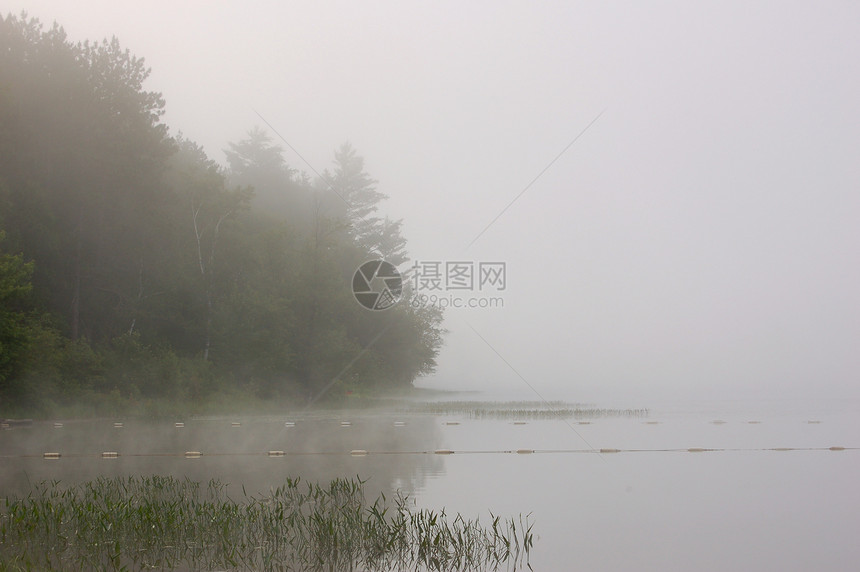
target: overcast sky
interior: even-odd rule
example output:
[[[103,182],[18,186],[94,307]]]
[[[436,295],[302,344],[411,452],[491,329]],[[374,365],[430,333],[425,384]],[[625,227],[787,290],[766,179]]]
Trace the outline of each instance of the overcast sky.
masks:
[[[504,261],[508,275],[503,308],[449,311],[446,323],[451,332],[436,374],[424,386],[491,389],[535,397],[529,384],[540,396],[647,402],[655,398],[860,397],[860,18],[860,3],[852,2],[278,2],[62,2],[10,0],[2,9],[60,22],[74,41],[114,36],[153,68],[147,88],[163,92],[167,102],[166,122],[223,162],[223,148],[266,119],[317,171],[329,166],[334,148],[349,139],[389,199],[384,213],[403,219],[412,258],[419,261]],[[469,247],[470,242],[582,132],[581,136]],[[291,167],[312,172],[297,155],[286,153]]]

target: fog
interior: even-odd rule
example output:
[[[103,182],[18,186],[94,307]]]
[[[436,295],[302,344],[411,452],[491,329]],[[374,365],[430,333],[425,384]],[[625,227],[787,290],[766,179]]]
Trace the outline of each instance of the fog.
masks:
[[[287,476],[310,482],[323,482],[337,477],[350,478],[360,474],[367,480],[366,495],[375,498],[380,492],[389,495],[400,489],[410,494],[424,486],[426,479],[443,472],[441,457],[416,453],[437,449],[441,438],[439,426],[431,417],[413,417],[394,426],[395,415],[361,416],[353,412],[351,416],[313,415],[294,411],[287,426],[280,418],[258,416],[240,423],[216,418],[192,420],[177,427],[172,422],[128,421],[112,426],[107,422],[68,421],[60,426],[45,424],[6,434],[0,440],[0,454],[11,461],[0,467],[0,480],[5,495],[24,495],[36,482],[58,479],[71,484],[101,477],[145,475],[155,472],[205,483],[214,478],[232,486],[231,492],[261,494],[281,484]],[[62,463],[49,463],[42,458],[42,451],[61,451]],[[372,457],[350,455],[350,451],[364,448],[388,453]],[[103,451],[113,451],[116,457],[106,461],[100,456]],[[197,456],[186,457],[186,451],[197,451]]]
[[[288,151],[288,164],[311,175],[329,166],[334,148],[348,139],[365,158],[367,170],[389,197],[384,214],[402,219],[414,261],[505,262],[507,279],[502,308],[448,310],[446,324],[450,332],[435,375],[419,382],[425,386],[598,400],[647,400],[656,398],[859,397],[860,287],[860,106],[860,6],[848,2],[592,3],[327,3],[323,4],[170,2],[126,3],[88,1],[68,3],[11,0],[3,9],[61,23],[73,41],[114,36],[153,68],[146,88],[161,91],[167,101],[166,123],[224,162],[223,149],[256,125],[273,127],[304,159]]]

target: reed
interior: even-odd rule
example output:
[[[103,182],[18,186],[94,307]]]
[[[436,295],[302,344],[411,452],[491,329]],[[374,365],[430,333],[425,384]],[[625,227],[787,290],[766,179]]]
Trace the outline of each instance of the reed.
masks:
[[[415,404],[404,410],[403,413],[426,413],[440,415],[463,415],[473,419],[528,419],[532,420],[547,419],[593,419],[611,417],[628,417],[639,418],[648,416],[648,409],[625,409],[601,408],[558,401],[477,402],[473,401],[443,401]]]
[[[336,479],[327,484],[305,483],[293,478],[264,495],[245,495],[237,502],[227,496],[226,485],[214,480],[204,486],[200,482],[163,476],[102,478],[69,487],[56,481],[39,483],[23,498],[6,498],[0,513],[0,570],[176,570],[302,570],[325,571],[358,570],[517,570],[527,565],[534,538],[529,515],[505,519],[492,515],[489,527],[460,515],[449,519],[444,510],[414,509],[414,502],[399,493],[390,503],[384,495],[368,504],[360,479]]]

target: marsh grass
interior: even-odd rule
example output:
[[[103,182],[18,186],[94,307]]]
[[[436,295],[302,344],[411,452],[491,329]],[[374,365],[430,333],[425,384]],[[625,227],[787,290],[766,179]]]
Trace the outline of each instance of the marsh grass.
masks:
[[[558,401],[545,402],[541,401],[482,402],[474,401],[441,401],[417,404],[405,409],[404,413],[427,413],[441,415],[463,415],[473,419],[528,419],[532,420],[547,419],[593,419],[609,417],[647,417],[648,409],[622,409],[600,408]]]
[[[186,479],[156,476],[148,477],[101,478],[68,488],[55,481],[36,485],[25,498],[6,498],[0,513],[0,570],[222,570],[226,569],[253,570],[375,571],[380,570],[517,570],[527,565],[534,538],[528,515],[505,519],[492,515],[489,527],[460,515],[451,518],[443,511],[410,509],[411,501],[399,494],[390,503],[383,494],[372,503],[366,502],[360,479],[336,479],[325,485],[290,479],[264,496],[245,495],[237,502],[228,497],[225,485],[214,480],[205,485]]]

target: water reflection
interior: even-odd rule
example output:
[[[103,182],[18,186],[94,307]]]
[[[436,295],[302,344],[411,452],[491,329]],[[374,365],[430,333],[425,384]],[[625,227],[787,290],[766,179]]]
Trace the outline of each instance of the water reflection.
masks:
[[[352,412],[347,426],[342,413],[289,418],[289,424],[282,418],[209,419],[185,420],[184,427],[176,427],[173,422],[124,421],[119,428],[110,420],[66,422],[58,429],[50,422],[0,432],[0,494],[19,494],[28,490],[32,482],[58,479],[70,484],[104,476],[156,474],[184,477],[205,482],[214,478],[251,492],[262,492],[279,485],[289,476],[307,480],[326,481],[336,477],[360,477],[368,480],[365,489],[368,496],[400,490],[411,495],[421,490],[427,477],[441,474],[445,465],[439,457],[424,452],[438,449],[441,439],[439,423],[432,416],[413,416],[406,422],[389,414]],[[59,452],[60,459],[50,460],[42,458],[45,452]],[[367,456],[349,455],[355,448],[371,451]],[[103,452],[118,452],[118,458],[102,458]],[[284,451],[284,456],[269,456],[268,451]],[[186,457],[186,452],[201,452],[201,457]]]
[[[29,481],[58,478],[79,482],[99,475],[164,474],[204,481],[215,477],[250,491],[264,491],[291,475],[322,482],[337,476],[370,478],[365,490],[369,496],[401,489],[415,498],[419,506],[472,518],[531,513],[538,539],[531,557],[535,569],[568,569],[573,556],[577,568],[593,570],[851,569],[860,559],[860,546],[853,539],[860,527],[860,499],[855,490],[860,467],[860,408],[858,404],[728,403],[649,405],[648,416],[614,416],[579,419],[473,417],[462,411],[449,414],[406,414],[387,411],[330,413],[302,417],[186,420],[184,429],[170,423],[125,422],[122,428],[113,428],[113,420],[73,423],[56,430],[50,423],[0,433],[0,493],[26,492]],[[120,451],[119,459],[99,459],[101,451]],[[62,452],[60,460],[43,460],[45,451]],[[201,459],[185,459],[184,451],[202,451]],[[284,457],[267,457],[269,450],[284,450]],[[350,456],[353,449],[369,450],[366,456]],[[452,450],[454,455],[435,455],[435,450]],[[620,451],[598,455],[600,449]]]

